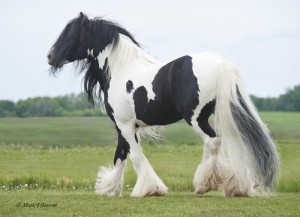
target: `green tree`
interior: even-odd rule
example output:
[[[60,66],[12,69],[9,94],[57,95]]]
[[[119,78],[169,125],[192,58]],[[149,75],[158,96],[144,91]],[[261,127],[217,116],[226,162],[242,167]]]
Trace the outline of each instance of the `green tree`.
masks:
[[[300,111],[300,85],[296,85],[293,89],[289,89],[288,88],[287,93],[284,94],[279,96],[278,101],[278,110],[283,111]]]
[[[0,117],[8,117],[15,116],[15,103],[11,101],[7,100],[0,100]]]
[[[272,98],[268,97],[269,98],[263,98],[255,96],[252,95],[251,97],[258,110],[263,111],[300,111],[300,85],[298,85],[291,89],[288,89],[285,94],[283,94],[276,98]]]
[[[74,94],[67,95],[53,98],[47,97],[42,97],[30,98],[25,100],[21,100],[16,103],[15,108],[15,112],[16,116],[21,117],[44,117],[67,116],[102,116],[104,115],[99,108],[92,108],[92,105],[88,103],[86,97],[82,94],[78,95]]]

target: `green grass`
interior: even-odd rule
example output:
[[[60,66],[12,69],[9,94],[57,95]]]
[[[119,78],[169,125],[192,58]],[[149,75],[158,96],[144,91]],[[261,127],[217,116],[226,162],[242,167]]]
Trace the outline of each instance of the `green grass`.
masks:
[[[261,112],[260,115],[261,117],[267,124],[272,134],[273,138],[279,142],[285,141],[286,142],[298,142],[299,144],[300,138],[300,113],[293,112]]]
[[[272,197],[248,198],[227,198],[222,196],[218,193],[210,193],[204,196],[198,197],[190,193],[172,193],[164,197],[131,198],[127,192],[123,197],[100,197],[89,191],[53,191],[48,190],[40,191],[26,191],[20,190],[14,191],[2,192],[0,203],[5,206],[0,207],[0,216],[10,217],[21,216],[51,216],[61,217],[70,216],[74,217],[85,216],[102,216],[107,217],[111,216],[115,217],[124,216],[134,217],[143,216],[179,217],[200,216],[235,216],[239,217],[250,216],[255,216],[259,217],[264,216],[276,217],[283,216],[299,216],[300,212],[300,207],[299,203],[300,195],[293,193],[278,194]],[[55,207],[37,207],[39,203],[49,204]],[[29,206],[34,203],[35,207],[26,207],[26,202]]]
[[[297,144],[281,144],[277,145],[281,160],[281,166],[280,177],[278,187],[279,191],[296,192],[300,192],[300,172],[299,168],[300,162],[300,145],[299,143]]]
[[[101,145],[114,143],[117,139],[112,122],[106,117],[74,117],[70,118],[66,117],[67,118],[0,118],[0,143],[11,144],[20,144],[54,146],[63,146],[86,145]]]
[[[163,128],[161,132],[166,139],[159,144],[143,144],[144,152],[158,174],[170,189],[169,195],[162,197],[133,198],[129,196],[137,178],[129,161],[128,162],[125,177],[123,197],[119,198],[100,197],[94,194],[94,185],[98,166],[111,166],[116,145],[116,135],[114,131],[114,127],[108,118],[91,117],[79,118],[8,118],[0,119],[0,217],[5,216],[300,216],[300,175],[299,171],[300,159],[300,113],[261,113],[262,118],[268,125],[274,138],[277,142],[277,147],[281,157],[281,173],[276,194],[270,197],[238,198],[229,198],[223,197],[222,191],[210,193],[200,197],[193,194],[192,179],[197,166],[201,160],[202,152],[201,139],[183,122]],[[17,207],[17,203],[25,204],[38,203],[57,204],[56,207],[39,208]]]
[[[74,117],[70,118],[0,118],[0,143],[11,144],[19,144],[57,146],[92,145],[104,145],[116,143],[116,134],[112,122],[106,117]],[[262,112],[260,114],[262,118],[268,125],[275,140],[284,143],[297,143],[300,139],[300,113],[274,112]],[[201,144],[202,142],[199,136],[184,122],[180,121],[181,122],[161,128],[159,132],[163,134],[166,140],[161,143],[182,144]]]
[[[28,188],[49,189],[93,189],[98,166],[107,166],[112,165],[115,146],[94,147],[84,146],[86,147],[68,148],[41,148],[26,146],[2,145],[0,155],[0,164],[2,169],[0,172],[0,185],[5,189],[18,189],[23,188],[26,183]],[[187,191],[191,192],[193,190],[192,183],[193,175],[196,168],[200,162],[202,154],[202,146],[179,145],[163,145],[145,144],[144,151],[149,160],[157,172],[164,181],[171,191]],[[297,144],[279,144],[278,146],[281,156],[281,177],[279,180],[278,191],[283,192],[300,192],[300,175],[298,166],[300,165],[300,146]],[[133,188],[136,178],[131,163],[129,161],[125,176],[125,185],[128,190]]]
[[[64,189],[80,188],[83,189],[91,189],[94,185],[96,173],[99,166],[108,166],[112,164],[115,146],[93,147],[86,146],[86,147],[49,149],[26,146],[22,147],[11,145],[2,145],[0,155],[0,165],[4,168],[0,172],[0,185],[13,189],[20,188],[26,184],[33,188],[37,188],[36,184],[41,188]],[[146,155],[153,164],[158,173],[164,176],[166,183],[171,185],[172,190],[192,190],[191,183],[193,173],[201,159],[201,151],[200,147],[190,146],[183,146],[177,147],[173,146],[145,145],[144,148]],[[132,189],[136,178],[131,165],[129,161],[125,179],[125,186]],[[171,160],[172,164],[169,163]]]

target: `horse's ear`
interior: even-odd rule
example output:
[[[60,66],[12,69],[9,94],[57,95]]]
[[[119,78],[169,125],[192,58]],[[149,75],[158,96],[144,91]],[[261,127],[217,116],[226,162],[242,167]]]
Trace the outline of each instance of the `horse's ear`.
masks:
[[[84,13],[82,12],[80,12],[79,15],[80,18],[83,18],[84,17]]]

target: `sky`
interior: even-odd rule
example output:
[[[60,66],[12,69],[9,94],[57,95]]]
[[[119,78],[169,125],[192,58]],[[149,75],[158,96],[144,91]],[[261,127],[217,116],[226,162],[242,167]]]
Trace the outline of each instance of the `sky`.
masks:
[[[47,53],[69,20],[74,18],[82,11],[92,18],[98,16],[117,22],[131,32],[146,51],[165,63],[180,56],[202,52],[215,52],[236,65],[240,70],[248,93],[263,97],[276,97],[285,92],[288,88],[292,88],[300,83],[300,0],[254,0],[248,1],[226,0],[180,0],[153,0],[149,1],[133,0],[89,0],[85,1],[81,0],[64,1],[60,0],[12,0],[8,1],[0,0],[0,100],[6,99],[15,101],[40,96],[58,96],[73,93],[79,93],[83,91],[82,82],[83,75],[76,75],[71,64],[66,65],[62,71],[55,77],[49,75],[49,67],[47,63]]]

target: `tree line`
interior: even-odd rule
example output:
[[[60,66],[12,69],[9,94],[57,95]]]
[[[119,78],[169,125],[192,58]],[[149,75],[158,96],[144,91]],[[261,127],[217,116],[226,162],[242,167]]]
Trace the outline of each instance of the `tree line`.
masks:
[[[24,100],[20,100],[16,103],[12,101],[8,100],[0,100],[0,117],[50,117],[73,116],[103,116],[106,114],[98,107],[100,106],[94,108],[87,100],[84,94],[71,94],[63,96],[55,97],[41,97],[31,98]]]
[[[106,114],[97,106],[93,107],[87,100],[84,94],[71,94],[67,95],[58,97],[41,97],[31,98],[24,100],[20,100],[16,103],[12,101],[8,100],[0,100],[0,117],[49,117],[72,116],[103,116]],[[300,111],[300,85],[298,85],[293,88],[287,90],[285,94],[281,95],[278,97],[270,97],[264,98],[251,95],[253,101],[259,111]]]
[[[287,89],[286,93],[283,94],[278,97],[269,97],[265,98],[254,96],[252,95],[251,97],[254,103],[259,111],[286,111],[299,112],[300,110],[300,85],[298,85],[291,89]]]

